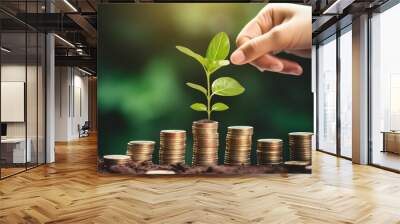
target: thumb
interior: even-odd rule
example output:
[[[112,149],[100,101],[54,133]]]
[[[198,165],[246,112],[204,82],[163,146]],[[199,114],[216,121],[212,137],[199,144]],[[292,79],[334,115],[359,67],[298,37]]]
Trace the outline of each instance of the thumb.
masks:
[[[268,32],[264,34],[251,39],[244,43],[234,52],[232,54],[230,59],[233,64],[242,65],[251,62],[256,59],[264,55],[269,53],[282,51],[286,49],[291,41],[288,38],[288,36],[294,35],[289,33],[290,29],[288,29],[288,24],[282,24],[275,27]],[[284,33],[285,30],[289,31],[289,32]]]

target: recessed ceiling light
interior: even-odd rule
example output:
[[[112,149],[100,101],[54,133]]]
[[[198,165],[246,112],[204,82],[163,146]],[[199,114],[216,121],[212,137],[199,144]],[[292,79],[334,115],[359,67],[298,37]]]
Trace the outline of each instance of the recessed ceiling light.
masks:
[[[1,49],[0,47],[1,51],[8,53],[9,53],[12,51],[4,47],[1,47]]]
[[[74,12],[78,12],[78,10],[67,0],[63,0],[65,4],[69,6],[69,8],[71,8]]]
[[[73,44],[62,37],[56,34],[53,35],[63,42],[69,46],[73,48],[75,48],[75,44],[74,46]]]
[[[78,67],[78,70],[90,76],[91,76],[93,75],[89,72],[85,70]]]
[[[326,15],[327,14],[342,14],[344,9],[353,3],[356,0],[336,0],[333,4],[328,7],[322,14]]]

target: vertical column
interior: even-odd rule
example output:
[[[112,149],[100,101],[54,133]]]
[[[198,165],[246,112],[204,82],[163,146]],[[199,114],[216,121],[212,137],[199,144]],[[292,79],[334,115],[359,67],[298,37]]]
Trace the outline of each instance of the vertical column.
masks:
[[[51,32],[46,35],[46,163],[51,163],[55,161],[55,147],[54,143],[55,129],[55,45],[54,36]],[[46,12],[54,12],[54,7],[51,1],[47,1],[46,8]]]
[[[55,121],[55,141],[68,141],[72,138],[70,133],[71,129],[71,108],[70,110],[71,99],[72,67],[61,66],[57,66],[55,70]]]
[[[341,69],[340,54],[341,54],[340,50],[340,46],[341,42],[340,41],[341,31],[337,29],[336,34],[336,154],[337,156],[341,156],[341,94],[341,90],[340,86],[341,82]]]
[[[317,126],[317,113],[318,111],[317,106],[317,102],[316,98],[317,94],[317,85],[316,81],[317,71],[317,47],[314,45],[312,45],[312,61],[311,59],[312,67],[312,81],[311,90],[313,94],[313,106],[314,104],[313,113],[313,131],[314,133],[312,143],[312,148],[314,151],[317,147],[316,146]]]
[[[90,127],[91,131],[96,132],[97,130],[97,85],[97,78],[95,77],[89,77],[88,84],[88,90],[89,94],[88,98],[89,108],[89,117]]]
[[[352,26],[353,31],[352,40],[352,61],[353,65],[352,70],[353,75],[352,86],[352,96],[353,94],[352,107],[352,159],[354,163],[363,164],[368,164],[368,85],[368,15],[362,15],[359,17],[354,19]]]

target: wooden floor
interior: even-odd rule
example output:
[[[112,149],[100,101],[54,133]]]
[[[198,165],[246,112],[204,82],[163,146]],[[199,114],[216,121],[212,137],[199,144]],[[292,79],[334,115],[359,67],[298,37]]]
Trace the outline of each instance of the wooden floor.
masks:
[[[5,168],[3,168],[5,167],[1,168],[1,177],[6,177],[17,173],[22,172],[26,170],[25,167],[21,168],[22,167],[14,168],[7,168],[9,167]]]
[[[400,223],[400,175],[368,166],[353,165],[348,161],[321,153],[314,153],[313,174],[296,174],[285,177],[278,175],[267,175],[262,177],[222,178],[143,178],[107,176],[99,176],[96,172],[96,139],[92,137],[80,141],[57,145],[57,162],[51,165],[43,166],[4,180],[0,181],[0,223],[122,223],[216,223],[220,224],[231,223],[369,223],[377,224]]]
[[[383,152],[376,150],[373,154],[373,163],[378,165],[386,167],[397,170],[400,170],[400,155],[398,154],[393,153],[389,152]]]

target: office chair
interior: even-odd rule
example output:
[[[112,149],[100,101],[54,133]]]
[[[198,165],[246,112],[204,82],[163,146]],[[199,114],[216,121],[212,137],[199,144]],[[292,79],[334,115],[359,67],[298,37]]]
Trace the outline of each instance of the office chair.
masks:
[[[83,137],[87,137],[89,134],[90,126],[89,121],[85,121],[85,122],[80,128],[80,125],[78,125],[79,134],[79,138]]]

